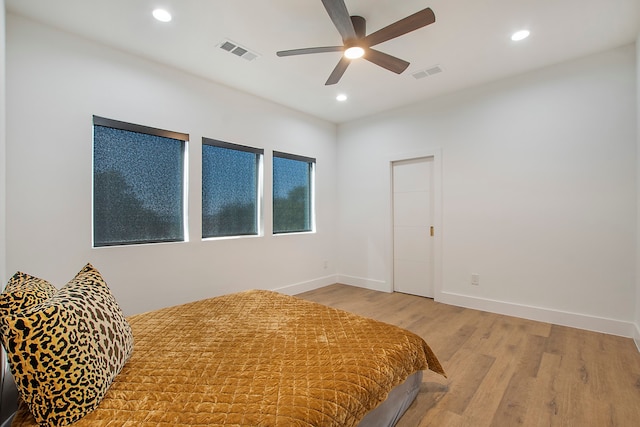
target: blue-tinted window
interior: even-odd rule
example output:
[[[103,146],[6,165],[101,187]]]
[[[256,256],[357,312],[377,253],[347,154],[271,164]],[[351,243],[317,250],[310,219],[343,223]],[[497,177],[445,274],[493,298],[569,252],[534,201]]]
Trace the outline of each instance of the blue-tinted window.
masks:
[[[260,187],[261,165],[263,150],[209,139],[203,137],[202,154],[202,238],[250,235],[259,235],[260,207]]]
[[[313,230],[313,182],[315,159],[283,153],[273,152],[273,233],[309,232]]]
[[[184,241],[184,154],[187,135],[94,117],[93,174],[93,215],[94,247],[131,244],[180,241]]]

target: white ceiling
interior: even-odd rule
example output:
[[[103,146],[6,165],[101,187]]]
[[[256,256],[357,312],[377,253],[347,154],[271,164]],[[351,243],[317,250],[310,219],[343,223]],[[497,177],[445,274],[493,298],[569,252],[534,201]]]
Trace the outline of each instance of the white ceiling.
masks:
[[[640,32],[640,0],[344,0],[350,14],[363,16],[367,21],[367,34],[427,7],[431,7],[437,17],[434,24],[376,46],[380,50],[412,63],[403,74],[397,75],[363,60],[353,61],[338,85],[330,86],[323,85],[341,56],[339,52],[279,58],[275,51],[307,47],[341,45],[341,38],[319,0],[5,0],[7,10],[140,56],[261,97],[335,123],[345,122],[443,94],[634,42]],[[228,53],[216,46],[226,38],[258,54],[257,60],[249,61]],[[166,24],[155,21],[150,12],[157,7],[164,7],[173,14],[173,20]],[[411,73],[429,68],[437,64],[444,72],[416,80]],[[524,28],[531,30],[530,38],[518,43],[510,41],[511,32]],[[334,98],[340,92],[350,96],[347,102],[339,103]]]

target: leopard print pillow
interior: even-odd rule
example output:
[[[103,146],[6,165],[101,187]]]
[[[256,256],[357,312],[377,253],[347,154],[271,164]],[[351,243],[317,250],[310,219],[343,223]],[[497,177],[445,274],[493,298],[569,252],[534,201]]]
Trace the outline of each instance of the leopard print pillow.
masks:
[[[2,294],[0,294],[0,317],[8,316],[7,315],[24,311],[34,306],[51,298],[58,291],[55,287],[47,281],[19,271],[10,278]]]
[[[0,320],[6,332],[2,339],[7,351],[9,363],[21,397],[27,404],[37,423],[42,426],[64,426],[76,421],[97,407],[114,379],[129,358],[133,350],[133,338],[130,326],[100,274],[91,264],[87,264],[75,277],[51,298],[33,307],[28,311],[7,316]]]

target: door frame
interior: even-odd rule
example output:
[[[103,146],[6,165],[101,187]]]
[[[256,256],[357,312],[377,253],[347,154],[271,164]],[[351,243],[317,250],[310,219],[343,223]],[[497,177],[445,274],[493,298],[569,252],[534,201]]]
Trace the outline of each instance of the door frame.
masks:
[[[425,158],[433,158],[433,183],[434,201],[433,212],[434,239],[433,246],[433,260],[434,300],[439,300],[442,292],[442,253],[443,233],[442,210],[442,148],[434,148],[421,151],[395,154],[387,158],[388,172],[388,180],[389,234],[387,255],[389,276],[387,277],[390,292],[394,292],[394,239],[393,200],[393,167],[395,162]]]

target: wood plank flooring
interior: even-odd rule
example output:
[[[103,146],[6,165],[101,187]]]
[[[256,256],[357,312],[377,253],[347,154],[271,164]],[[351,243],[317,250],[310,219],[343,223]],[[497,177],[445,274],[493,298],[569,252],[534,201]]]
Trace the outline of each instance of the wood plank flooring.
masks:
[[[623,427],[640,426],[640,355],[632,339],[603,334],[452,306],[435,302],[431,299],[397,293],[391,294],[337,284],[297,295],[302,298],[349,311],[403,327],[423,337],[438,356],[449,378],[444,378],[431,372],[425,373],[419,396],[399,422],[398,427],[452,426],[495,427],[526,426],[616,426]]]

